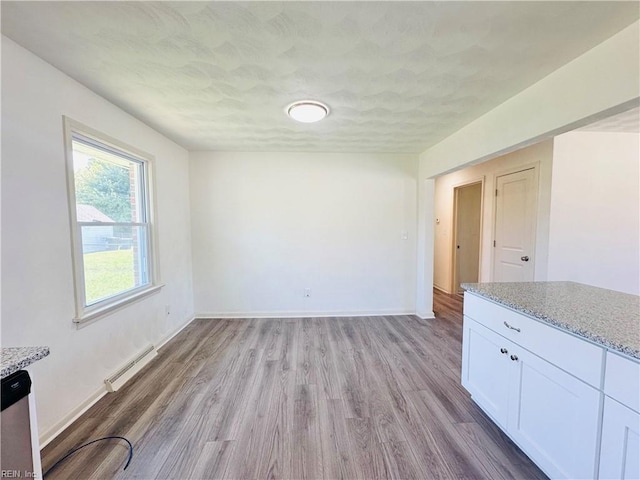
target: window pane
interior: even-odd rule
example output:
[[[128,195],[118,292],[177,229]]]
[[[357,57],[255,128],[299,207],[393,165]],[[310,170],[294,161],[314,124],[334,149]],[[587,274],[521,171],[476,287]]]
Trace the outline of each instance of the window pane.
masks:
[[[72,142],[75,185],[77,220],[81,222],[145,222],[143,215],[142,200],[140,192],[142,167],[142,163],[103,149],[74,138]]]
[[[147,248],[147,226],[118,226],[96,225],[96,226],[81,226],[85,285],[85,302],[87,306],[109,297],[117,295],[131,289],[149,284],[149,274]]]

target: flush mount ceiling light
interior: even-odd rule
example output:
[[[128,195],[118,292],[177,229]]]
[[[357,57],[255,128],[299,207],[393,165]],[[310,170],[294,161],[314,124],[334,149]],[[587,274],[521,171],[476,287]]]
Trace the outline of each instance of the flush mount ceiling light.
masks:
[[[295,102],[288,106],[286,110],[287,114],[292,118],[297,121],[305,123],[311,123],[319,121],[326,117],[329,113],[329,107],[326,105],[320,102],[309,100],[304,100]]]

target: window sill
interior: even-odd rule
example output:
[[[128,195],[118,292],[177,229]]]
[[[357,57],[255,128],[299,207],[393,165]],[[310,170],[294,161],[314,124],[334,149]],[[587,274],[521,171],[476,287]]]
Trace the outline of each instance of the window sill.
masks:
[[[108,304],[72,319],[78,328],[85,326],[102,317],[108,315],[125,307],[130,304],[134,303],[147,297],[161,290],[164,284],[157,284],[136,292],[129,296],[116,302]]]

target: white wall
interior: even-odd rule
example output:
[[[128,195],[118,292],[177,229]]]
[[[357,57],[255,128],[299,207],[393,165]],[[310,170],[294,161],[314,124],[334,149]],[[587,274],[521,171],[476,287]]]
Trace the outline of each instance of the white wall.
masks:
[[[548,280],[569,280],[638,295],[640,291],[640,135],[630,133],[572,132],[557,137],[554,146],[549,251]]]
[[[420,191],[418,210],[419,233],[417,251],[420,259],[417,280],[417,312],[428,312],[432,307],[431,293],[433,285],[433,246],[434,230],[433,201],[430,179],[442,174],[509,153],[627,109],[637,104],[640,97],[640,45],[637,40],[640,33],[640,20],[636,22],[534,84],[427,150],[420,155],[419,183],[429,187]]]
[[[256,153],[199,152],[190,155],[195,310],[198,314],[215,316],[312,315],[415,312],[416,246],[416,193],[417,155]],[[304,298],[304,288],[311,288],[311,298]],[[401,239],[404,231],[408,239]]]
[[[457,169],[471,163],[476,163],[508,153],[537,142],[591,123],[596,120],[621,112],[637,104],[640,96],[640,20],[636,22],[555,71],[427,150],[421,154],[421,174],[425,177],[431,177]]]
[[[547,271],[548,234],[553,147],[553,140],[549,140],[488,161],[437,178],[435,184],[435,216],[439,221],[434,227],[435,235],[434,286],[447,292],[451,292],[452,273],[451,264],[453,241],[453,204],[455,187],[484,178],[481,246],[479,282],[491,281],[492,244],[494,225],[496,177],[524,166],[536,165],[538,169],[538,203],[536,229],[536,248],[534,258],[534,276],[536,281],[545,280]]]
[[[7,38],[2,38],[2,346],[49,345],[52,354],[31,367],[37,400],[40,435],[46,440],[79,407],[104,391],[103,380],[125,361],[149,343],[156,344],[193,316],[190,242],[188,152],[74,81]],[[63,114],[155,156],[156,195],[158,220],[160,274],[166,285],[160,292],[79,329],[71,322],[74,315],[74,296],[63,140]],[[164,304],[172,305],[172,312],[168,318],[164,314]]]
[[[435,179],[422,179],[422,163],[419,168],[418,191],[418,218],[417,249],[416,253],[417,259],[416,298],[416,314],[422,318],[434,318],[433,303],[434,244],[435,240],[433,228],[435,205],[434,199],[435,185]]]

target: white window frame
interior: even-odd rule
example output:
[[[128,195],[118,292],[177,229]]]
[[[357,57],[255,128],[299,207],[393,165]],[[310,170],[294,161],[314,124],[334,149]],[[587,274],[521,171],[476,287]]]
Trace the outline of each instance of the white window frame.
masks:
[[[63,115],[69,212],[71,232],[76,315],[73,320],[78,325],[97,319],[160,290],[163,285],[159,282],[159,271],[157,259],[157,241],[155,223],[153,168],[155,161],[153,156],[108,136]],[[73,147],[74,136],[104,146],[125,157],[141,163],[143,171],[141,185],[146,222],[141,222],[137,225],[148,225],[147,232],[148,284],[134,288],[86,306],[83,247],[81,227],[85,224],[77,220]],[[137,222],[129,222],[125,225],[136,225]],[[116,226],[120,222],[113,222]]]

